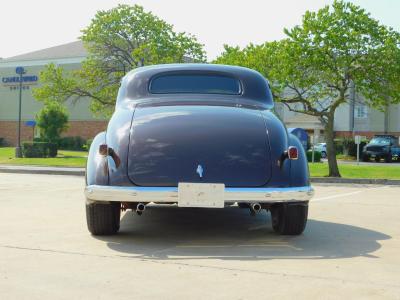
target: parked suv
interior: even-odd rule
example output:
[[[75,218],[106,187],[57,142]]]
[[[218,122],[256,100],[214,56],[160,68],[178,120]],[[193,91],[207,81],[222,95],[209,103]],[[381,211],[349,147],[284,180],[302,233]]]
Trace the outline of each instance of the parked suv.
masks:
[[[381,158],[385,159],[385,162],[392,162],[392,158],[398,160],[400,156],[400,152],[399,141],[395,136],[389,135],[375,135],[371,141],[363,148],[362,157],[363,161],[370,161],[371,158],[378,162],[379,162]]]

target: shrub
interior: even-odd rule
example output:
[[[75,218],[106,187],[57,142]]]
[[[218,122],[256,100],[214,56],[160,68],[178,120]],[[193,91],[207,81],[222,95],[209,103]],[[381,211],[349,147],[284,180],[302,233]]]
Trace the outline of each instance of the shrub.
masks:
[[[335,145],[336,153],[338,154],[342,154],[354,157],[358,156],[357,155],[357,145],[354,140],[355,139],[349,138],[342,138],[344,139],[339,139],[335,140]],[[362,150],[364,146],[369,142],[363,140],[360,144],[359,150],[360,158],[361,156]],[[341,149],[343,151],[338,151]]]
[[[93,139],[88,139],[83,147],[86,151],[89,151],[90,149],[90,147],[93,141]]]
[[[336,139],[335,141],[334,139],[335,153],[338,154],[343,154],[344,150],[343,141],[340,139]]]
[[[49,157],[53,158],[57,156],[58,152],[58,145],[55,143],[47,143],[48,145],[48,157]]]
[[[348,153],[350,156],[357,157],[357,144],[353,141],[349,146],[349,151]],[[359,155],[361,159],[362,150],[363,148],[367,143],[366,141],[362,141],[359,146]]]
[[[48,141],[53,143],[57,141],[60,137],[61,133],[67,129],[68,118],[68,114],[66,110],[62,105],[55,101],[48,101],[36,116],[37,124],[43,134],[43,138]]]
[[[321,160],[321,152],[317,151],[314,151],[314,162],[320,162]],[[308,150],[306,153],[307,159],[308,162],[312,162],[312,150]]]
[[[342,139],[343,150],[343,154],[345,155],[349,155],[351,156],[350,152],[350,148],[351,148],[353,144],[354,146],[354,140],[351,138],[347,138],[347,137]]]
[[[47,157],[48,147],[48,143],[44,142],[25,142],[23,143],[22,152],[24,157],[29,158],[42,158]]]
[[[78,136],[73,136],[75,137],[63,137],[59,139],[58,140],[57,144],[58,144],[59,149],[68,150],[73,150],[77,151],[82,150],[84,149],[85,141],[84,139]]]
[[[5,145],[4,138],[0,137],[0,147],[4,146]]]
[[[57,144],[53,143],[43,142],[24,142],[23,145],[22,149],[23,157],[30,158],[37,158],[56,157],[57,155]]]

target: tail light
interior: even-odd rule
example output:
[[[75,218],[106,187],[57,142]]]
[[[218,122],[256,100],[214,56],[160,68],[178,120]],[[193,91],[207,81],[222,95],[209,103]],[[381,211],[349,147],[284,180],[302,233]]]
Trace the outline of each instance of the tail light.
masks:
[[[288,149],[287,154],[289,159],[292,160],[297,160],[298,158],[298,151],[297,147],[293,146],[292,146],[288,147]]]
[[[107,156],[108,154],[108,148],[107,144],[101,144],[99,147],[99,154],[103,156]]]

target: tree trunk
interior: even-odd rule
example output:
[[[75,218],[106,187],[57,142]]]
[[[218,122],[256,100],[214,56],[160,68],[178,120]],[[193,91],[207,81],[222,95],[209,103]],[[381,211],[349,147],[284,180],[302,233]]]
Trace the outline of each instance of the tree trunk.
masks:
[[[334,115],[333,113],[328,116],[328,117],[327,121],[325,125],[325,132],[326,142],[327,154],[329,170],[329,177],[341,177],[338,167],[336,156],[336,153],[334,143]]]

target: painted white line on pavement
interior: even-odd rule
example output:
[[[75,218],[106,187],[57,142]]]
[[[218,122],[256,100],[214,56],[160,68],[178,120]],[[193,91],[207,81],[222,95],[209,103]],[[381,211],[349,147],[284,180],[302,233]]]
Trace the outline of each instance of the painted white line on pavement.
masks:
[[[311,202],[317,202],[323,200],[335,199],[337,198],[349,196],[361,193],[362,192],[370,191],[372,190],[388,188],[388,186],[379,186],[381,187],[368,188],[363,190],[359,190],[352,192],[340,194],[337,194],[329,196],[312,199],[311,198]]]
[[[357,191],[342,194],[338,194],[330,196],[323,197],[312,199],[311,198],[311,202],[319,201],[324,200],[339,198],[361,193],[363,191],[359,190]]]

